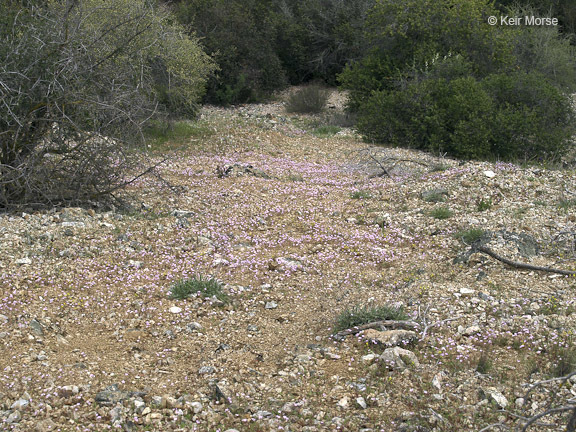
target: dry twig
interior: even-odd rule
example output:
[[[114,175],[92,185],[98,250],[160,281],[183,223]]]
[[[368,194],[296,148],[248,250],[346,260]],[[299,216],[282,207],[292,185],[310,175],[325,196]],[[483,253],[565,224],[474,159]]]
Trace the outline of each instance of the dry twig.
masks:
[[[529,264],[517,262],[502,257],[494,252],[489,248],[485,246],[476,246],[475,251],[484,253],[490,256],[495,259],[515,268],[518,268],[530,270],[541,271],[560,274],[563,275],[576,275],[576,271],[572,271],[560,269],[553,268],[549,267],[537,266]]]

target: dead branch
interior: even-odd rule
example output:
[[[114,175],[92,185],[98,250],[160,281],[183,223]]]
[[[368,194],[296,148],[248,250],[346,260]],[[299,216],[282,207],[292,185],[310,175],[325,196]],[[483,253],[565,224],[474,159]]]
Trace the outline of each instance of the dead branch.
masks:
[[[570,405],[562,407],[549,409],[539,414],[535,415],[529,419],[522,429],[522,432],[527,431],[530,426],[536,422],[541,418],[552,414],[576,410],[576,405]],[[574,429],[567,429],[567,432],[574,432]],[[552,424],[551,427],[557,427],[557,424]],[[570,427],[570,424],[567,426]]]
[[[490,248],[483,246],[477,246],[473,249],[478,252],[482,252],[490,256],[495,259],[504,263],[512,267],[516,268],[539,271],[554,273],[571,276],[572,275],[576,275],[576,271],[572,271],[560,269],[553,268],[549,267],[537,266],[529,264],[517,262],[502,257],[494,252]]]
[[[338,339],[342,339],[346,336],[356,334],[364,330],[371,329],[380,329],[384,328],[395,329],[409,329],[413,330],[421,326],[413,321],[382,320],[358,326],[338,332],[335,336]]]
[[[437,325],[457,320],[461,318],[461,316],[457,316],[457,317],[447,319],[439,321],[426,325],[422,333],[420,340],[423,340],[426,336],[428,329]]]

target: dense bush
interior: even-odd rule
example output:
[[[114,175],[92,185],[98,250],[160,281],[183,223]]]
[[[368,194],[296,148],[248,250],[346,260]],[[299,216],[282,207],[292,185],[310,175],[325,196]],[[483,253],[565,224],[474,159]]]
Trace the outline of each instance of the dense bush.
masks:
[[[303,113],[320,113],[325,107],[329,98],[331,91],[318,84],[310,84],[290,94],[286,103],[286,109],[288,112]]]
[[[504,26],[490,26],[486,23],[487,15],[497,15],[487,0],[465,0],[456,5],[450,0],[406,0],[400,1],[382,0],[369,16],[366,36],[371,45],[365,57],[347,68],[341,76],[342,85],[351,91],[349,109],[358,113],[357,129],[367,138],[372,141],[445,153],[461,158],[544,159],[557,159],[568,149],[574,129],[574,117],[567,91],[574,88],[576,77],[572,48],[558,33],[558,29],[541,27],[508,28]]]
[[[127,146],[142,142],[141,126],[159,112],[158,98],[165,103],[165,108],[190,112],[203,93],[206,75],[214,68],[195,39],[187,38],[166,11],[145,0],[85,0],[81,2],[46,2],[46,6],[38,6],[39,2],[10,2],[1,6],[0,49],[0,156],[0,209],[23,203],[77,202],[109,195],[131,180],[128,176],[138,164],[138,156],[127,151]],[[163,83],[153,71],[160,67],[168,81]]]

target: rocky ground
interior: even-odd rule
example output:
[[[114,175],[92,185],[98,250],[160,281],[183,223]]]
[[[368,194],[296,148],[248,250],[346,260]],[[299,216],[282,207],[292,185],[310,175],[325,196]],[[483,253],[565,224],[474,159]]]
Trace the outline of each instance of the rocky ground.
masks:
[[[554,170],[503,163],[461,162],[407,150],[371,148],[347,128],[322,129],[322,125],[346,121],[335,99],[326,115],[313,117],[286,114],[281,103],[238,107],[234,109],[205,108],[196,134],[184,149],[162,151],[171,157],[159,173],[130,186],[133,208],[108,210],[68,208],[0,216],[0,429],[19,431],[169,431],[454,431],[513,430],[538,413],[575,402],[576,379],[552,380],[532,389],[531,385],[575,370],[576,282],[573,276],[513,268],[469,247],[475,232],[496,253],[516,262],[575,270],[576,198],[574,169]],[[372,329],[342,338],[334,338],[335,319],[347,310],[384,305],[402,308],[415,324],[400,336]],[[180,300],[170,297],[174,282],[200,275],[221,280],[229,301],[196,296]],[[529,430],[565,430],[569,412],[539,419],[552,427],[532,425]]]

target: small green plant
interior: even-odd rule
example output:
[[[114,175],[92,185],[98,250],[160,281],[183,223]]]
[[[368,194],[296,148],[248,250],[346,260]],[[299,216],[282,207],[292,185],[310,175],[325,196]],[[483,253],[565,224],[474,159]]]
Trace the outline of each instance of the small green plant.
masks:
[[[372,196],[370,192],[366,190],[359,190],[352,193],[351,193],[350,197],[353,199],[368,199],[372,198]]]
[[[489,198],[485,200],[483,198],[478,201],[477,200],[477,205],[476,207],[477,211],[481,212],[484,211],[489,210],[491,209],[493,204],[491,198]]]
[[[299,173],[294,173],[290,172],[287,177],[288,180],[296,182],[300,182],[304,181],[304,177]]]
[[[427,202],[437,203],[440,202],[444,202],[446,193],[444,190],[439,190],[433,189],[435,190],[424,191],[422,194],[422,199]]]
[[[476,367],[476,371],[482,374],[486,374],[487,373],[492,369],[493,365],[492,360],[487,356],[485,352],[483,352],[480,356]]]
[[[449,208],[445,207],[438,207],[430,212],[430,215],[436,219],[442,220],[450,218],[453,214],[453,213]]]
[[[570,208],[576,206],[576,199],[561,199],[558,204],[558,207],[565,212],[568,212]]]
[[[407,320],[408,316],[404,312],[402,307],[397,308],[387,305],[382,306],[355,306],[347,309],[340,313],[336,319],[334,329],[334,333],[357,326],[381,320]]]
[[[325,107],[329,98],[331,91],[318,84],[310,84],[291,94],[286,103],[286,111],[292,113],[320,113]]]
[[[225,303],[229,301],[228,297],[222,290],[223,284],[211,276],[211,279],[206,279],[201,275],[197,275],[192,278],[185,280],[178,280],[171,288],[171,297],[177,299],[185,299],[195,294],[207,298],[215,296],[219,300]]]
[[[539,313],[543,315],[549,315],[558,314],[560,311],[560,302],[558,298],[552,295],[552,296],[548,297],[541,308],[540,307]]]
[[[333,136],[337,134],[337,133],[341,131],[341,128],[337,126],[329,125],[323,125],[316,128],[312,131],[312,134],[320,138],[324,138]]]
[[[558,347],[552,351],[552,352],[556,358],[556,365],[552,368],[551,373],[554,377],[561,377],[567,375],[572,372],[576,371],[576,348],[571,345],[566,346]]]
[[[435,163],[431,165],[429,169],[430,172],[441,172],[445,171],[450,167],[446,164],[442,163]]]
[[[189,142],[191,138],[204,138],[211,135],[215,132],[206,126],[189,121],[159,122],[153,122],[143,131],[149,148],[155,150],[163,147],[168,143],[179,145]]]
[[[484,236],[485,232],[484,230],[475,228],[472,228],[472,229],[461,231],[456,234],[456,238],[460,239],[461,240],[465,243],[467,244],[471,244],[479,240]]]

